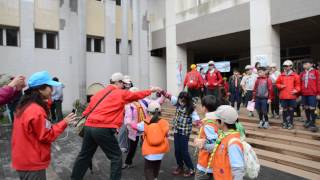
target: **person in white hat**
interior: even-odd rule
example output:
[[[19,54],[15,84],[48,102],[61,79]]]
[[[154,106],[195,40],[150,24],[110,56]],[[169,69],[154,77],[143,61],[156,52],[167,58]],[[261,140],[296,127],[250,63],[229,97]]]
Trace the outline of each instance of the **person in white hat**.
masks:
[[[124,89],[123,75],[120,73],[114,73],[109,81],[112,83],[105,88],[93,95],[89,104],[83,113],[83,117],[89,115],[86,119],[84,130],[84,136],[81,150],[74,164],[71,176],[72,180],[82,179],[86,172],[89,164],[98,147],[100,147],[111,162],[111,170],[109,180],[121,180],[122,154],[117,140],[115,134],[122,125],[124,116],[124,110],[125,104],[147,97],[153,92],[159,92],[162,90],[157,87],[153,87],[148,90],[133,92]],[[99,103],[97,107],[97,103]]]
[[[220,93],[219,92],[219,86],[223,83],[223,79],[221,73],[215,68],[214,61],[209,61],[208,64],[208,70],[205,77],[205,84],[207,92],[206,95],[215,95],[213,96],[218,97]]]
[[[276,85],[279,90],[279,96],[281,105],[283,109],[283,122],[282,127],[285,129],[293,129],[293,122],[294,110],[296,106],[297,105],[296,100],[300,91],[300,79],[299,75],[292,70],[293,66],[293,62],[291,60],[288,60],[284,61],[283,66],[284,72],[278,77],[276,81]]]
[[[125,75],[123,79],[124,85],[126,90],[127,89],[128,90],[133,87],[133,83],[130,76],[129,75]]]
[[[244,105],[245,107],[249,104],[247,103],[252,100],[253,96],[253,91],[254,87],[257,77],[258,77],[256,73],[253,73],[253,67],[250,65],[246,65],[245,69],[246,73],[246,74],[242,79],[240,84],[241,84],[243,90],[244,100]],[[250,110],[248,115],[253,117],[254,116],[252,110],[251,112]]]
[[[232,107],[228,105],[223,105],[218,107],[214,114],[218,119],[217,121],[220,127],[223,132],[219,137],[220,144],[215,149],[213,153],[214,154],[213,161],[213,171],[214,179],[243,179],[245,172],[245,164],[242,144],[240,140],[240,133],[237,129],[236,125],[238,118],[238,114],[236,110]],[[229,159],[229,162],[224,160]]]
[[[275,83],[277,79],[280,75],[281,74],[277,67],[276,63],[273,63],[269,65],[271,69],[269,77],[271,78],[273,86],[273,89],[274,97],[271,103],[271,107],[272,117],[278,119],[279,119],[279,107],[280,105],[279,92],[278,88],[277,88]]]

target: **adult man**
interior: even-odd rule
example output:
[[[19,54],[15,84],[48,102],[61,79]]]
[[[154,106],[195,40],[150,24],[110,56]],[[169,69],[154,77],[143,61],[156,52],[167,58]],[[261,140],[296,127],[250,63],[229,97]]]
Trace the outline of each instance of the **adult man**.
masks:
[[[184,82],[184,90],[186,86],[188,90],[188,92],[192,98],[197,97],[199,97],[201,89],[203,89],[203,80],[200,73],[197,70],[197,66],[194,64],[190,65],[191,71],[186,74]]]
[[[304,125],[304,127],[309,129],[312,132],[317,132],[318,130],[315,123],[316,118],[315,109],[316,111],[317,102],[317,98],[320,99],[320,77],[319,72],[315,69],[312,68],[312,62],[310,61],[306,61],[303,65],[304,71],[300,74],[301,84],[302,103],[305,110],[306,117],[307,119]]]
[[[64,86],[61,82],[59,86],[57,86],[53,87],[52,99],[53,103],[51,107],[51,111],[52,119],[53,122],[58,122],[63,119],[62,107],[63,97],[63,90]],[[58,82],[59,82],[59,79],[56,77],[55,77],[51,80]]]
[[[275,84],[277,79],[281,73],[278,71],[275,63],[273,63],[270,65],[271,69],[270,74],[269,76],[272,82],[273,88],[274,98],[272,99],[271,106],[271,110],[273,118],[279,119],[279,101],[280,103],[279,96],[279,91]]]
[[[293,66],[293,64],[291,60],[286,60],[283,64],[284,72],[280,75],[276,81],[276,85],[279,90],[279,96],[281,105],[283,108],[283,123],[282,127],[285,129],[293,129],[293,122],[294,110],[296,106],[296,100],[300,91],[300,79],[297,73],[296,73],[292,70]]]
[[[114,73],[110,79],[111,84],[104,89],[95,94],[91,99],[91,101],[86,109],[83,113],[83,115],[87,115],[100,100],[101,102],[92,112],[87,118],[84,129],[84,137],[82,147],[74,165],[71,177],[72,180],[79,180],[83,178],[94,154],[99,146],[110,160],[111,164],[110,180],[120,180],[121,178],[122,154],[117,140],[115,136],[117,129],[121,127],[124,117],[124,108],[125,104],[138,100],[150,95],[153,92],[160,92],[161,88],[152,88],[149,90],[135,92],[131,92],[127,90],[123,90],[124,86],[123,80],[124,76],[120,73]]]
[[[209,61],[208,64],[208,70],[206,74],[205,81],[205,85],[207,89],[207,95],[213,95],[217,97],[219,96],[219,86],[222,84],[223,80],[220,72],[215,68],[214,61]]]
[[[249,100],[250,101],[251,101],[253,97],[253,91],[256,79],[257,79],[257,74],[255,73],[253,73],[253,67],[250,65],[245,66],[246,74],[243,78],[242,77],[241,84],[245,98],[244,96],[244,106],[247,106]],[[249,114],[249,116],[254,116],[252,111],[250,111]]]

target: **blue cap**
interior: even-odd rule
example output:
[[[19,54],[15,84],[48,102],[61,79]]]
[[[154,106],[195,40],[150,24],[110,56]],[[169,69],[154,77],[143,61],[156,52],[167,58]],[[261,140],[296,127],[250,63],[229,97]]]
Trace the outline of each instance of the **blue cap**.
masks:
[[[59,82],[53,81],[52,78],[47,71],[40,71],[42,72],[37,72],[31,75],[30,79],[29,77],[28,84],[29,88],[30,88],[46,84],[47,85],[54,86],[58,86],[62,84]]]

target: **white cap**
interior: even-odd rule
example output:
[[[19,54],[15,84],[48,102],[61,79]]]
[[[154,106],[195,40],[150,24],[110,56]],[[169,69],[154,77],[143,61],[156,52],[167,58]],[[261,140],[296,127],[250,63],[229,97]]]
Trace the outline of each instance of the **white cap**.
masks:
[[[246,65],[245,68],[245,70],[250,70],[254,68],[250,65]]]
[[[287,61],[284,61],[283,65],[286,66],[292,66],[293,64],[294,63],[290,60],[285,60]]]
[[[136,92],[140,90],[136,87],[132,87],[128,90],[132,92]]]
[[[208,65],[214,65],[214,61],[210,61],[209,60]]]
[[[161,106],[158,102],[154,101],[152,101],[148,106],[147,111],[150,112],[155,112],[156,110],[161,111]]]
[[[130,84],[132,81],[129,75],[125,75],[123,78],[123,82],[127,84]]]
[[[123,81],[124,78],[122,73],[118,72],[116,73],[114,73],[111,77],[111,81],[115,82],[119,81]]]
[[[237,119],[238,119],[238,114],[237,112],[232,106],[228,105],[223,105],[219,106],[215,112],[214,111],[215,116],[223,122],[229,124],[235,124]]]
[[[272,63],[271,62],[270,67],[277,67],[276,63]]]

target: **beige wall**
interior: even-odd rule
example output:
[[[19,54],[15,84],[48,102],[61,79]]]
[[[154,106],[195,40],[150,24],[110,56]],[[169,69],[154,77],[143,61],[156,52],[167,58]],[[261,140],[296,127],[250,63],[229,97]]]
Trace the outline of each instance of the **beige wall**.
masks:
[[[19,9],[20,5],[19,0],[0,0],[0,25],[17,26],[19,26],[20,22],[20,11]]]
[[[35,29],[47,30],[52,31],[59,31],[59,0],[36,0],[34,1],[35,25]]]
[[[104,37],[105,35],[105,10],[103,1],[89,0],[87,0],[87,27],[86,25],[87,33],[88,35]]]
[[[115,21],[116,27],[116,37],[117,39],[121,39],[122,31],[122,10],[121,6],[116,6],[116,23]],[[132,40],[132,35],[133,31],[132,24],[132,10],[133,9],[129,8],[128,17],[128,40]]]

